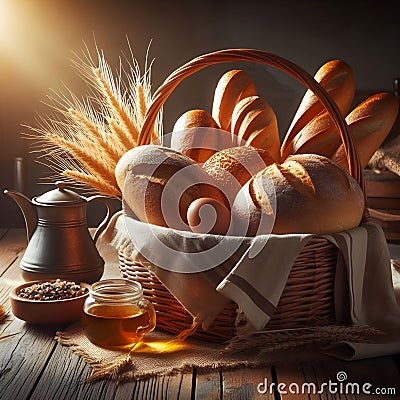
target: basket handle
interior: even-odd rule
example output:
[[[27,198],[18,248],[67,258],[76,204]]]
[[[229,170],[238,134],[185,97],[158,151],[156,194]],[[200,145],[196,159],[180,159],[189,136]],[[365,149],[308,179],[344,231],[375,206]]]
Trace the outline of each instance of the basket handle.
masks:
[[[349,168],[349,172],[358,183],[365,194],[364,180],[361,166],[358,155],[348,130],[348,126],[335,103],[323,87],[307,72],[292,62],[274,54],[261,50],[239,48],[235,49],[227,49],[209,53],[195,58],[180,67],[170,74],[154,94],[152,102],[147,111],[145,118],[138,140],[139,145],[151,142],[152,133],[158,114],[166,100],[176,87],[187,77],[208,66],[228,62],[241,61],[256,62],[269,65],[279,69],[296,79],[314,93],[325,107],[331,117],[337,128],[344,146]]]

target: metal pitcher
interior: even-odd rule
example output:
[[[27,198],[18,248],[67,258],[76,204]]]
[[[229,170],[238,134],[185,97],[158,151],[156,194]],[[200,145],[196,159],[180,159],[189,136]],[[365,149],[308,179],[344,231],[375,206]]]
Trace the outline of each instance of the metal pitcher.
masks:
[[[26,225],[28,244],[20,264],[23,279],[27,280],[48,279],[59,279],[91,283],[97,281],[102,277],[104,270],[104,262],[96,247],[96,241],[109,222],[112,214],[111,203],[107,197],[98,195],[87,198],[65,188],[65,183],[58,180],[55,184],[56,188],[31,200],[18,192],[5,190],[4,193],[16,201],[23,213]],[[88,229],[86,218],[86,205],[96,200],[103,201],[107,208],[107,215],[97,229],[92,237]]]

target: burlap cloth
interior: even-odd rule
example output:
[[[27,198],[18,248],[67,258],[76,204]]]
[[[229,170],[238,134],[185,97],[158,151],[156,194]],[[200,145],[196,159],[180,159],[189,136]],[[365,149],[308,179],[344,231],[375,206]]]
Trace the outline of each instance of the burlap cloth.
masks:
[[[329,343],[336,343],[344,341],[355,341],[364,342],[380,334],[369,327],[333,326],[321,327],[317,329],[313,328],[296,329],[289,331],[266,332],[253,338],[249,337],[231,341],[227,344],[217,344],[189,339],[183,341],[168,333],[157,331],[147,334],[143,341],[130,352],[108,350],[95,345],[86,338],[81,323],[75,323],[62,332],[57,332],[56,337],[60,344],[67,346],[91,366],[91,374],[88,381],[107,378],[119,381],[136,380],[158,375],[164,375],[182,372],[191,372],[193,368],[204,371],[222,368],[227,369],[246,367],[256,367],[276,365],[282,361],[301,361],[324,357],[320,351]]]
[[[66,331],[57,333],[57,339],[61,344],[70,346],[72,350],[83,358],[92,368],[92,379],[107,377],[123,381],[127,380],[145,378],[150,376],[168,374],[179,372],[189,372],[194,367],[201,369],[207,369],[223,367],[227,368],[234,367],[259,365],[262,360],[248,358],[246,354],[235,356],[221,354],[221,346],[209,343],[197,342],[192,340],[180,341],[170,334],[158,331],[153,332],[147,335],[142,343],[137,346],[129,357],[127,352],[107,350],[97,346],[90,342],[84,334],[81,324],[76,324],[69,327]]]

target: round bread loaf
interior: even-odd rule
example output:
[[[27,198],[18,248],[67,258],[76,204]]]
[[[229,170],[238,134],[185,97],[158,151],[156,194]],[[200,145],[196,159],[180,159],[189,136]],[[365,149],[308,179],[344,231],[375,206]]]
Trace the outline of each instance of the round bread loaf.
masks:
[[[267,166],[275,162],[275,161],[267,151],[263,149],[255,148],[251,146],[238,146],[222,150],[216,153],[203,164],[203,168],[214,180],[218,186],[232,203],[237,193],[244,184],[253,176]]]
[[[190,204],[195,200],[205,195],[228,206],[230,205],[211,177],[192,159],[170,148],[152,144],[135,147],[123,155],[116,166],[115,175],[123,196],[124,201],[140,221],[177,229],[190,230],[187,221],[187,211]]]
[[[220,130],[218,125],[210,114],[203,110],[199,109],[194,109],[186,112],[179,117],[174,126],[171,138],[171,147],[199,163],[203,163],[217,151],[224,148],[233,146],[232,136],[228,132]]]
[[[209,159],[217,151],[237,145],[237,141],[230,132],[220,129],[209,113],[203,110],[191,110],[184,113],[175,123],[171,137],[171,148],[191,158],[198,163],[203,163]]]
[[[327,158],[322,156],[309,154],[300,154],[288,157],[282,164],[275,163],[262,170],[243,186],[238,195],[232,208],[233,234],[246,234],[250,236],[268,233],[282,234],[299,233],[328,234],[347,230],[358,226],[362,218],[364,207],[364,196],[358,184],[345,169],[340,167]]]

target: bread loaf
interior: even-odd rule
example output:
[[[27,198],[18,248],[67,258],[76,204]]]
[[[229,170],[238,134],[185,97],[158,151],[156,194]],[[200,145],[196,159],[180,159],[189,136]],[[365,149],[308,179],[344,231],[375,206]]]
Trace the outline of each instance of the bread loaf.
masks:
[[[365,168],[373,155],[376,152],[390,132],[396,119],[398,113],[399,103],[398,99],[394,94],[388,93],[378,93],[371,96],[361,103],[345,118],[349,126],[349,131],[357,150],[360,162],[362,168]],[[349,168],[343,144],[341,144],[331,159],[345,168]]]
[[[212,109],[212,116],[222,130],[231,131],[231,125],[232,113],[237,103],[242,99],[246,97],[255,95],[257,94],[255,86],[251,77],[244,70],[231,70],[224,74],[220,79],[217,84],[214,94]]]
[[[204,127],[219,128],[217,123],[209,113],[204,110],[198,109],[193,109],[187,111],[180,116],[176,122],[174,126],[173,131],[179,131],[184,130],[189,128]]]
[[[396,118],[398,110],[398,102],[397,97],[389,93],[379,93],[371,96],[356,107],[346,118],[350,134],[358,152],[362,168],[366,166],[372,156],[382,143],[390,131]],[[312,153],[322,155],[330,158],[343,167],[348,169],[348,164],[347,159],[342,142],[336,127],[328,114],[324,113],[315,118],[298,133],[292,142],[291,150],[294,154],[307,153]]]
[[[294,154],[318,154],[330,158],[334,155],[341,142],[339,134],[329,114],[326,112],[318,115],[307,124],[293,139],[286,148],[287,155]]]
[[[232,203],[241,187],[254,175],[269,165],[275,162],[268,152],[263,149],[254,148],[250,146],[239,146],[222,150],[216,153],[204,163],[203,168],[214,180],[218,186]]]
[[[290,156],[283,164],[275,163],[262,170],[246,183],[240,191],[232,208],[232,217],[233,223],[232,234],[247,234],[251,236],[258,234],[273,233],[278,234],[301,233],[326,234],[347,230],[358,226],[362,218],[364,207],[364,196],[359,186],[346,170],[338,166],[326,157],[315,155],[307,154]]]
[[[270,155],[276,161],[280,161],[280,141],[277,121],[275,113],[267,102],[258,96],[251,96],[245,98],[238,102],[233,111],[232,116],[232,123],[231,130],[239,139],[239,143],[267,150]]]
[[[228,132],[220,130],[218,125],[209,113],[203,110],[196,109],[185,112],[175,123],[171,137],[171,148],[191,158],[199,163],[203,163],[216,152],[222,149],[234,146],[231,134]]]
[[[340,60],[332,60],[322,65],[314,76],[315,80],[326,90],[335,102],[342,114],[346,115],[349,109],[355,93],[355,81],[354,74],[350,66],[346,63]],[[291,154],[294,154],[291,143],[299,132],[312,120],[320,114],[325,112],[325,108],[314,93],[308,89],[300,104],[284,139],[281,150],[282,160]]]
[[[156,145],[142,145],[130,150],[122,156],[116,167],[115,175],[119,186],[123,195],[123,199],[139,220],[162,226],[185,230],[189,230],[187,223],[187,211],[190,204],[195,200],[205,195],[224,204],[229,207],[228,201],[212,180],[199,165],[190,158],[171,149]]]

